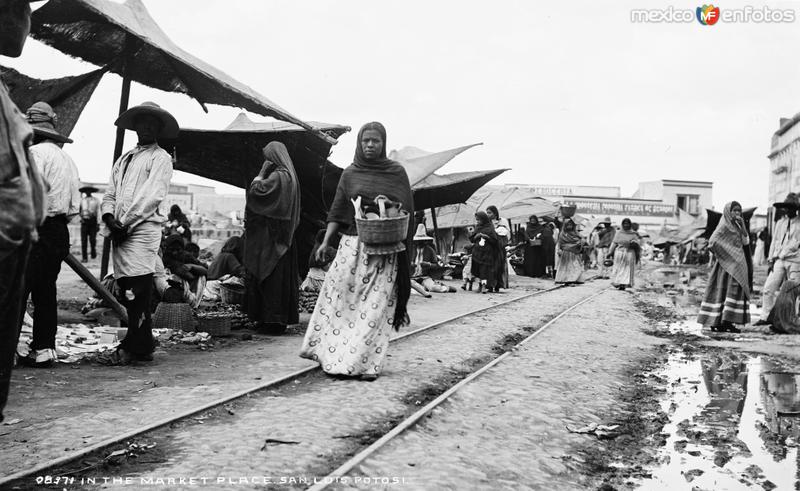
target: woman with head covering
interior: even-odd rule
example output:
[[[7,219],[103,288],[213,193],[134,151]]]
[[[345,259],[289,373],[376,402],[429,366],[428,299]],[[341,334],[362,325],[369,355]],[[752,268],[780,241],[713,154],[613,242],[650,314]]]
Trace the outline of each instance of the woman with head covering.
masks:
[[[606,217],[603,221],[598,224],[598,229],[597,242],[595,246],[596,251],[597,265],[599,269],[599,273],[598,278],[605,279],[609,278],[609,269],[604,263],[609,251],[616,233],[616,229],[612,225],[610,217]]]
[[[287,325],[298,323],[298,267],[294,236],[300,221],[300,192],[298,180],[291,159],[285,146],[279,142],[270,142],[263,150],[265,161],[259,173],[252,182],[247,192],[245,216],[244,263],[246,271],[246,295],[244,305],[249,318],[258,322],[267,332],[279,334],[285,331]]]
[[[551,246],[552,242],[552,235],[548,233],[547,227],[541,224],[537,216],[531,215],[525,229],[526,241],[524,247],[524,275],[531,277],[545,277],[548,263],[548,250],[552,250]],[[546,239],[550,237],[549,241]]]
[[[407,305],[411,289],[410,265],[407,251],[379,255],[367,253],[364,244],[359,241],[355,221],[354,199],[370,205],[379,194],[402,205],[402,210],[414,211],[412,189],[404,167],[386,156],[386,131],[382,124],[373,122],[363,126],[358,134],[354,163],[343,171],[328,217],[328,227],[324,238],[318,249],[318,256],[329,246],[338,231],[342,231],[338,252],[326,275],[316,306],[309,322],[300,355],[318,362],[325,373],[374,380],[381,371],[392,328],[397,329],[408,322]],[[410,247],[410,240],[414,230],[413,220],[409,220],[406,247]]]
[[[223,277],[228,275],[244,277],[243,254],[243,241],[241,236],[232,236],[224,244],[220,252],[211,263],[208,270],[208,280],[218,280]]]
[[[625,218],[621,223],[622,229],[615,233],[609,252],[605,258],[609,259],[613,258],[613,266],[611,275],[612,285],[621,290],[634,286],[634,278],[636,265],[639,261],[641,252],[639,235],[632,228],[632,223],[629,218]]]
[[[749,252],[749,236],[742,215],[741,205],[734,201],[725,205],[722,217],[709,241],[709,247],[716,259],[706,289],[697,322],[710,327],[714,331],[718,330],[740,332],[733,324],[746,324],[750,321],[749,302],[752,285],[752,264]]]
[[[567,219],[564,223],[562,231],[559,235],[556,247],[559,257],[555,281],[556,283],[563,284],[583,283],[584,260],[582,256],[583,248],[585,241],[576,229],[576,225],[572,219]]]
[[[173,234],[178,234],[182,236],[185,242],[191,242],[192,237],[191,224],[188,218],[182,211],[179,205],[173,204],[170,208],[164,233],[165,238]]]
[[[499,248],[500,240],[487,213],[480,211],[475,214],[476,224],[474,231],[469,238],[472,243],[472,261],[471,272],[474,277],[479,279],[478,293],[485,293],[493,291],[496,287],[498,276],[497,272],[500,267],[499,258]]]
[[[499,244],[498,249],[499,253],[497,279],[495,291],[499,291],[500,288],[508,288],[508,276],[509,276],[507,255],[506,250],[511,238],[511,234],[509,229],[506,224],[506,220],[501,219],[497,207],[493,205],[487,207],[486,212],[494,227],[496,233],[499,239]]]

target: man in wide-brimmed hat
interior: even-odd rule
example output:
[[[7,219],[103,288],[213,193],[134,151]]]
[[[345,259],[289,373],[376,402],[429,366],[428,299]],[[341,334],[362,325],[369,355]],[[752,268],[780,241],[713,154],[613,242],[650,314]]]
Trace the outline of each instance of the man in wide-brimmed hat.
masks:
[[[84,263],[88,262],[88,246],[90,246],[92,259],[96,258],[96,237],[99,226],[98,220],[99,200],[92,195],[99,190],[93,186],[82,186],[79,190],[83,195],[80,205],[81,231],[81,244],[82,260]]]
[[[30,294],[34,305],[33,318],[33,336],[29,353],[20,353],[22,364],[37,367],[49,367],[56,361],[55,340],[57,329],[57,291],[56,284],[62,262],[69,253],[70,242],[68,223],[73,216],[77,215],[80,202],[78,171],[74,162],[60,145],[73,141],[57,132],[55,125],[57,117],[51,106],[44,102],[36,102],[27,111],[27,120],[34,132],[34,144],[29,148],[32,159],[48,187],[46,218],[38,228],[39,240],[33,244],[27,268],[23,305]]]
[[[32,130],[10,98],[6,88],[0,80],[0,184],[0,276],[0,348],[0,421],[3,421],[3,410],[7,401],[10,379],[19,332],[16,320],[21,316],[24,274],[30,248],[31,238],[36,236],[36,228],[44,217],[46,203],[44,185],[35,165],[31,164],[26,147],[32,137]],[[0,56],[18,57],[21,53],[30,28],[30,8],[26,0],[0,0]]]
[[[165,217],[159,213],[159,206],[167,195],[173,170],[171,156],[157,144],[159,138],[176,138],[179,130],[177,121],[171,114],[152,102],[145,102],[124,112],[115,123],[119,127],[135,131],[138,137],[138,145],[120,157],[114,164],[101,208],[102,218],[113,245],[113,258],[114,275],[123,292],[123,302],[127,308],[128,320],[128,330],[118,349],[107,362],[111,364],[127,364],[134,360],[151,360],[154,347],[151,323],[151,301],[156,261],[161,239],[161,232]]]
[[[797,194],[792,192],[787,195],[783,202],[776,202],[773,206],[784,211],[784,215],[775,225],[773,239],[768,256],[769,273],[762,289],[762,310],[760,319],[754,325],[763,325],[768,324],[768,317],[774,305],[781,286],[786,279],[795,274],[800,273],[800,217],[798,217],[798,209],[800,209],[800,198]]]

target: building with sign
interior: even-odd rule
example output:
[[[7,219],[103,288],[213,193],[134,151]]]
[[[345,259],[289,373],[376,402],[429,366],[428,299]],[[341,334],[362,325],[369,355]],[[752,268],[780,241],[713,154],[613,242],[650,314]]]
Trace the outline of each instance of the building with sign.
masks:
[[[657,234],[664,226],[674,227],[703,215],[706,208],[713,208],[713,183],[704,181],[674,180],[664,180],[642,182],[632,197],[623,197],[619,187],[602,186],[552,185],[526,184],[509,184],[505,186],[528,189],[542,197],[576,207],[576,213],[591,219],[610,217],[615,224],[619,225],[623,218],[629,218],[640,225],[640,228],[652,234]]]

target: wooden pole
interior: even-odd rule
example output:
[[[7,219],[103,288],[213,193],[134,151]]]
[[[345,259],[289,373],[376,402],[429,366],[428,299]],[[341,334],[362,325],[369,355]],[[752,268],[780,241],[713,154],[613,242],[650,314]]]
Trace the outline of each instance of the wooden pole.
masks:
[[[438,224],[436,214],[436,209],[432,207],[433,208],[430,208],[434,230],[434,240],[436,245],[437,251],[437,252],[442,249],[439,248],[438,237]]]
[[[121,320],[127,324],[128,319],[126,310],[106,288],[92,275],[90,271],[79,262],[72,254],[68,254],[64,261],[68,265],[77,273],[79,277],[106,301],[110,304],[112,309],[118,314]]]
[[[130,96],[131,79],[127,75],[123,77],[122,88],[119,109],[118,115],[124,113],[128,108]],[[100,281],[108,274],[108,265],[110,256],[111,242],[108,237],[104,237],[101,261],[101,266]],[[121,155],[123,151],[125,128],[117,127],[114,155],[112,162],[112,166]],[[127,70],[127,62],[126,64],[126,72]]]

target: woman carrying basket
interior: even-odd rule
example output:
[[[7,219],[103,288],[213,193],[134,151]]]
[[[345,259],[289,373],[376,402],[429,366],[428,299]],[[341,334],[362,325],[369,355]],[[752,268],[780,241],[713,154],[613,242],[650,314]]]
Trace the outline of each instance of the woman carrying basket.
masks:
[[[318,251],[324,251],[339,231],[343,233],[336,256],[327,274],[305,336],[300,356],[317,361],[327,374],[374,380],[380,372],[387,349],[392,328],[397,329],[408,322],[407,307],[411,287],[408,253],[404,251],[380,255],[367,254],[365,246],[358,238],[352,200],[360,197],[363,204],[373,203],[376,197],[382,195],[394,202],[402,204],[403,211],[413,212],[413,196],[407,174],[401,164],[386,158],[386,131],[382,124],[373,122],[363,126],[359,132],[354,162],[342,172],[334,201],[329,212],[327,231]],[[413,233],[413,220],[409,220],[406,242],[407,248]]]
[[[633,287],[636,267],[640,260],[641,251],[640,244],[640,237],[637,232],[632,230],[632,221],[628,218],[624,218],[621,223],[622,229],[616,232],[613,239],[606,259],[613,259],[613,267],[611,277],[612,285],[620,290]]]

